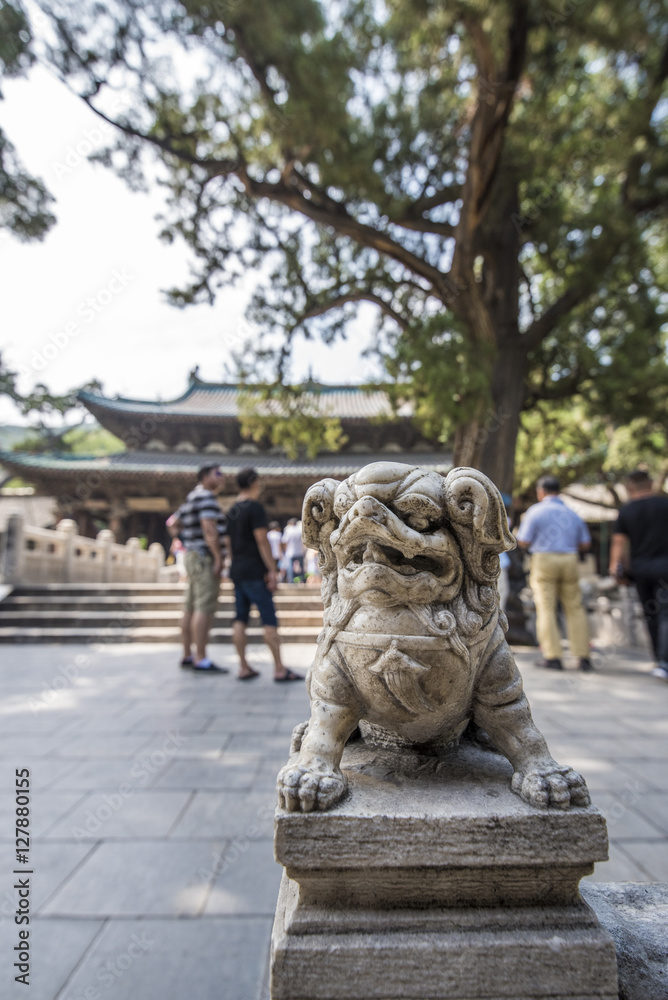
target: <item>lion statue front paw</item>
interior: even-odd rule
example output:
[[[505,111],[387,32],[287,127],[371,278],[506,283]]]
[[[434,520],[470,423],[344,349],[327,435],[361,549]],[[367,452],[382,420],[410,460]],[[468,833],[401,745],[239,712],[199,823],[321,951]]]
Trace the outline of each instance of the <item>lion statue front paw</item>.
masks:
[[[550,806],[566,810],[571,806],[586,806],[590,804],[590,797],[584,778],[571,768],[556,766],[549,770],[529,770],[525,772],[515,772],[512,779],[512,790],[531,805],[546,808]]]
[[[304,766],[300,764],[288,764],[278,774],[278,796],[280,806],[288,811],[310,812],[316,810],[326,810],[330,808],[343,797],[347,789],[347,782],[340,770],[326,767]]]

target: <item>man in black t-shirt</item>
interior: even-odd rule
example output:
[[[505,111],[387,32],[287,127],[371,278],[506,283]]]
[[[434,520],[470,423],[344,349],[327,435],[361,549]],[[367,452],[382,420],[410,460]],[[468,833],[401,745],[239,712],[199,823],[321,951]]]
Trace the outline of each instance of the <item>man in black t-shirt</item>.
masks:
[[[653,494],[651,477],[644,470],[636,470],[625,478],[630,501],[620,509],[618,520],[613,530],[610,558],[611,568],[620,583],[628,582],[629,576],[636,585],[647,623],[657,664],[652,675],[668,681],[668,496]]]
[[[302,676],[286,668],[282,663],[277,620],[272,596],[277,584],[277,568],[267,536],[268,522],[264,507],[258,501],[262,486],[258,473],[253,468],[244,468],[236,475],[240,492],[235,503],[227,513],[227,524],[232,557],[230,575],[235,588],[236,612],[233,630],[233,638],[240,662],[239,680],[245,680],[260,676],[246,660],[246,631],[251,605],[256,604],[264,627],[264,638],[274,658],[274,680],[278,682],[302,680]]]

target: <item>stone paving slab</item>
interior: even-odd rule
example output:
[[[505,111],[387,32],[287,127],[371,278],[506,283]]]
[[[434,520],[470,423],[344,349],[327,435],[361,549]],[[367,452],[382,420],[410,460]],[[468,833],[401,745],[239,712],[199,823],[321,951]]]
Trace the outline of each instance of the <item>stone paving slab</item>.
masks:
[[[203,912],[208,915],[265,915],[273,918],[281,879],[281,869],[276,863],[266,841],[252,841],[247,833],[234,839],[222,854],[221,872],[212,887]]]
[[[218,842],[188,842],[151,839],[127,842],[101,841],[72,876],[43,909],[43,915],[97,917],[149,916],[192,917],[201,913],[208,897],[211,882],[215,875],[212,868],[212,861],[219,846]]]
[[[223,797],[219,792],[204,791],[200,790],[195,793],[187,808],[178,820],[170,834],[170,839],[203,839],[216,837],[231,838],[251,836],[255,839],[273,840],[273,821],[274,811],[272,797],[265,791],[248,792],[230,789]]]
[[[37,839],[32,854],[32,868],[39,873],[39,878],[33,881],[34,892],[31,896],[31,906],[37,913],[84,862],[94,849],[94,845],[90,843],[78,843],[70,841],[55,843]]]
[[[269,996],[266,990],[267,968],[264,954],[273,922],[271,917],[235,917],[190,920],[122,920],[108,921],[63,989],[53,995],[53,1000],[82,1000],[91,986],[99,991],[93,1000],[138,1000],[190,998],[197,1000],[262,1000]]]
[[[184,1000],[265,1000],[268,942],[281,871],[273,861],[272,826],[276,774],[286,759],[293,725],[308,718],[308,702],[303,684],[273,685],[269,655],[263,647],[251,647],[250,657],[264,677],[242,685],[233,676],[201,677],[179,668],[177,646],[21,646],[19,654],[7,646],[0,649],[0,858],[0,995],[8,1000],[29,995],[34,1000],[94,1000]],[[535,718],[559,761],[581,768],[610,827],[610,861],[597,865],[594,881],[668,881],[668,685],[649,676],[651,665],[642,655],[618,650],[596,656],[597,673],[583,676],[571,668],[559,674],[535,668],[535,650],[518,650],[517,655]],[[31,992],[13,981],[10,956],[15,933],[13,773],[24,765],[31,769],[34,853]],[[307,667],[315,647],[300,644],[286,647],[286,662],[298,670]],[[226,645],[213,650],[216,661],[234,666],[233,649]],[[93,816],[92,829],[80,836],[80,827]]]
[[[0,926],[0,949],[2,956],[0,967],[0,996],[6,999],[23,996],[33,1000],[55,1000],[56,996],[73,1000],[81,1000],[81,994],[72,994],[61,992],[68,980],[88,952],[104,926],[102,921],[65,919],[47,920],[36,919],[31,922],[31,944],[35,958],[31,965],[30,984],[28,988],[14,981],[13,959],[8,958],[17,942],[15,933],[17,929],[12,921],[4,920]],[[101,992],[96,1000],[103,1000]]]
[[[77,842],[106,840],[166,837],[181,817],[194,793],[187,791],[135,791],[131,786],[121,785],[120,790],[89,793],[66,817],[50,827],[45,836],[48,840],[74,838]]]
[[[215,790],[251,789],[254,778],[262,761],[260,753],[231,754],[225,753],[217,759],[184,758],[172,761],[156,781],[156,786],[161,788],[192,789],[196,787]]]

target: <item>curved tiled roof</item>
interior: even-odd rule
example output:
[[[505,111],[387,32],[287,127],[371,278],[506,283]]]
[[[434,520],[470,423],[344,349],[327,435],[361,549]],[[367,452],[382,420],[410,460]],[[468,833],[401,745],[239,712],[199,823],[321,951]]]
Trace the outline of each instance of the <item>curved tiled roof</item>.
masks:
[[[293,460],[280,456],[261,454],[210,455],[127,451],[119,454],[100,457],[90,457],[75,455],[41,455],[21,453],[0,453],[0,460],[7,468],[19,473],[29,480],[31,471],[39,474],[40,478],[70,473],[76,475],[93,472],[103,475],[127,475],[132,477],[145,475],[192,476],[205,459],[217,461],[224,474],[235,475],[241,468],[251,465],[262,475],[269,477],[285,476],[322,478],[328,476],[344,478],[368,464],[376,462],[399,462],[446,473],[452,466],[452,455],[446,452],[420,453],[416,452],[348,453],[331,454]]]
[[[193,377],[186,392],[175,400],[165,402],[106,397],[102,395],[83,391],[79,393],[79,398],[89,410],[95,414],[112,413],[118,415],[136,416],[159,415],[163,418],[177,417],[182,420],[193,419],[239,419],[239,386],[232,383],[207,383]],[[368,389],[353,385],[321,385],[310,381],[304,389],[305,399],[312,400],[320,416],[348,419],[392,418],[393,410],[386,392],[381,389]],[[264,404],[268,413],[277,413],[281,406],[277,401]],[[399,416],[410,416],[408,410],[403,406],[399,412]]]

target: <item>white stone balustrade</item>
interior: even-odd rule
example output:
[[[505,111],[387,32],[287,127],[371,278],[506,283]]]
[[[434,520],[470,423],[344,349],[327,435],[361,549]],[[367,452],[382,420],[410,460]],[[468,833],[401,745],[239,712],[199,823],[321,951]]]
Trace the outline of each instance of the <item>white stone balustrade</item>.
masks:
[[[9,517],[2,547],[2,578],[4,583],[12,585],[35,583],[92,583],[159,582],[165,561],[164,548],[158,543],[153,543],[147,551],[142,550],[138,538],[132,538],[124,545],[115,543],[113,531],[101,530],[95,539],[78,535],[76,522],[68,519],[60,521],[55,530],[26,525],[23,516],[17,513]]]

